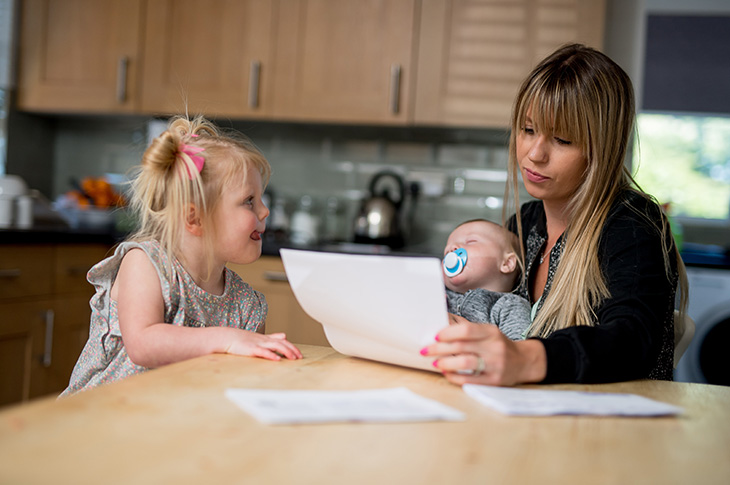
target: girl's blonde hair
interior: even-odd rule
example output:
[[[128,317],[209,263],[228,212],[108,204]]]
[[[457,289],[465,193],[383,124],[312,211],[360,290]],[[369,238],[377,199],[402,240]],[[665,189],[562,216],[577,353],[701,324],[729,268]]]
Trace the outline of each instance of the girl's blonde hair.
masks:
[[[200,115],[190,119],[181,115],[171,119],[166,130],[154,139],[143,155],[141,164],[132,182],[131,206],[139,218],[139,228],[131,238],[135,240],[156,240],[170,256],[179,256],[179,241],[187,223],[196,218],[212,230],[203,231],[207,247],[211,249],[211,240],[215,232],[211,217],[219,201],[221,193],[232,184],[245,180],[248,168],[252,167],[260,173],[265,188],[272,172],[269,163],[251,141],[236,131],[224,131]],[[193,160],[204,160],[200,170]]]
[[[519,170],[516,155],[516,136],[525,125],[528,109],[536,131],[551,136],[566,137],[582,149],[587,161],[583,182],[572,197],[568,207],[569,219],[565,232],[563,252],[548,296],[530,329],[531,336],[546,336],[559,329],[579,325],[593,325],[596,320],[593,308],[610,295],[599,264],[598,252],[600,235],[610,209],[622,191],[631,190],[646,198],[652,199],[638,188],[624,162],[634,129],[635,112],[633,87],[629,77],[615,62],[597,50],[573,43],[559,49],[540,63],[522,84],[513,107],[507,183],[505,200],[514,200],[514,208],[505,205],[504,214],[519,207],[518,176]],[[686,306],[686,274],[682,260],[672,239],[668,221],[663,215],[659,222],[642,213],[657,228],[662,238],[666,278],[673,279],[672,260],[676,261],[681,293],[680,313],[684,314]],[[516,210],[517,227],[521,246],[523,241],[520,210]],[[523,273],[523,284],[527,284],[526,277]]]

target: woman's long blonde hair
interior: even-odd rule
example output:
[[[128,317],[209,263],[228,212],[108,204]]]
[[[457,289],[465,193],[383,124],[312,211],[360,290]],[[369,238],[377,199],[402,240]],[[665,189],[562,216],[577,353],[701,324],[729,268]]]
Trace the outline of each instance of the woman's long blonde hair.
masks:
[[[614,61],[598,51],[578,44],[570,44],[562,47],[540,63],[522,84],[513,107],[507,184],[505,200],[514,200],[514,209],[519,207],[518,177],[519,169],[516,157],[516,136],[525,125],[526,113],[530,110],[533,124],[539,132],[568,138],[581,148],[588,162],[583,181],[568,205],[569,219],[563,238],[563,252],[548,295],[530,329],[530,336],[546,336],[559,329],[579,325],[594,325],[596,318],[593,309],[610,294],[600,267],[598,253],[600,235],[610,209],[622,191],[631,190],[652,199],[638,188],[624,162],[634,130],[635,112],[633,87],[630,78]],[[680,311],[684,313],[686,306],[686,275],[680,255],[672,240],[668,221],[665,216],[658,222],[643,214],[657,229],[662,236],[665,271],[669,280],[673,279],[672,260],[676,261],[681,293]],[[520,243],[524,245],[520,211],[515,210]],[[523,284],[528,285],[528,275],[523,274]],[[509,204],[505,204],[505,211],[510,210]]]
[[[268,182],[271,172],[270,165],[263,155],[248,139],[238,132],[222,130],[201,116],[190,119],[184,116],[178,116],[171,119],[166,130],[154,139],[143,155],[141,164],[132,182],[131,205],[139,220],[138,230],[131,236],[132,240],[156,240],[169,255],[179,257],[179,243],[186,224],[193,217],[197,217],[213,231],[203,231],[207,247],[211,248],[211,239],[215,233],[211,217],[223,191],[230,184],[242,180],[251,165],[261,174],[264,187]],[[200,170],[192,160],[196,157],[202,157],[203,163]],[[209,251],[209,259],[213,254]]]

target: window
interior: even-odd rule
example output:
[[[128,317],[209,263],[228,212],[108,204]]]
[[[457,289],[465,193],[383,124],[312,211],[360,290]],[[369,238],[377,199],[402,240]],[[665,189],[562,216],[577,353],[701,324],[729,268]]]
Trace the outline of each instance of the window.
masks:
[[[660,203],[670,203],[670,214],[681,217],[728,220],[730,216],[730,117],[717,115],[703,116],[680,114],[641,113],[638,117],[638,137],[634,152],[633,166],[637,182],[643,190],[655,196]]]

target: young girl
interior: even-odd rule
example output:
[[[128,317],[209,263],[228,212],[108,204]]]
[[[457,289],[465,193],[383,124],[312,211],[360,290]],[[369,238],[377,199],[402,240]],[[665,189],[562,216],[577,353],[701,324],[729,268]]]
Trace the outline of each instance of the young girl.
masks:
[[[97,290],[91,301],[92,312],[89,339],[73,371],[69,386],[61,395],[67,395],[142,372],[148,369],[210,353],[225,353],[260,357],[273,360],[302,358],[300,351],[280,334],[263,335],[267,306],[264,296],[253,289],[225,266],[228,261],[241,264],[254,262],[261,255],[261,238],[269,211],[260,199],[270,174],[270,166],[262,154],[240,135],[224,133],[201,117],[191,120],[179,117],[172,120],[167,130],[154,140],[143,156],[141,167],[133,183],[132,205],[140,219],[140,229],[117,248],[114,255],[100,262],[89,271],[88,278]]]

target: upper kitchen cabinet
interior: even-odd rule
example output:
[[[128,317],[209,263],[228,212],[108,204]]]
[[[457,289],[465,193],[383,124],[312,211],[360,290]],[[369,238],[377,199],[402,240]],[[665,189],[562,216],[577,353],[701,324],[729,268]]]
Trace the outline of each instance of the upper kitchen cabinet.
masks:
[[[278,17],[274,107],[273,116],[278,119],[355,123],[402,124],[409,121],[412,108],[412,85],[414,78],[414,42],[416,7],[416,0],[281,0]]]
[[[18,108],[33,111],[103,113],[133,111],[137,106],[137,75],[139,68],[140,16],[141,0],[24,0],[21,4],[21,21],[18,96]]]
[[[142,111],[167,114],[185,112],[202,113],[207,116],[222,115],[232,117],[256,117],[268,115],[271,109],[271,92],[269,88],[272,79],[273,23],[274,2],[269,0],[147,0],[142,99]]]
[[[579,42],[600,49],[603,43],[605,0],[422,0],[416,100],[414,118],[416,124],[507,128],[510,123],[512,103],[523,79],[540,60],[564,43]]]

